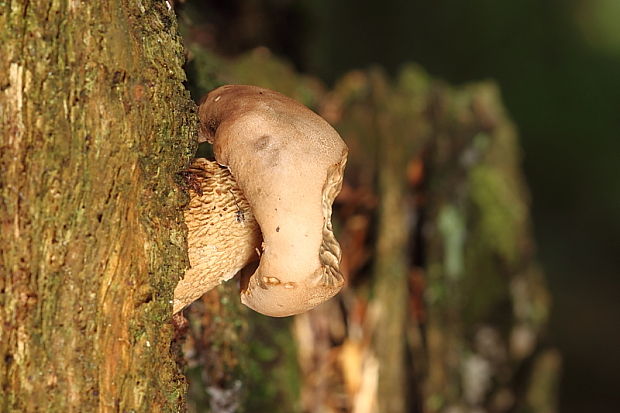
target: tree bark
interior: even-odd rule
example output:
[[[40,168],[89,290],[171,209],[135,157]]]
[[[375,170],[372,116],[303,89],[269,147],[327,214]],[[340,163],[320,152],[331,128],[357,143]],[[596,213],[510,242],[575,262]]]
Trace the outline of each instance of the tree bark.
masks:
[[[0,410],[9,412],[182,411],[185,385],[170,349],[172,337],[170,321],[172,292],[187,263],[182,208],[187,196],[176,183],[174,175],[188,164],[195,132],[194,106],[184,88],[183,53],[173,11],[166,1],[16,1],[0,2],[0,258]]]

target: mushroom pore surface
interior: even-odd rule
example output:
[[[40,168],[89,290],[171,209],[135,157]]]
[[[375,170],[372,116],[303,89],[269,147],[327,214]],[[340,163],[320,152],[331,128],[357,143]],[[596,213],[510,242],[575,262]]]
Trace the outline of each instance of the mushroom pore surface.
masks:
[[[206,159],[200,158],[194,160],[188,171],[189,181],[190,202],[184,214],[188,232],[188,252],[190,267],[174,289],[173,313],[176,313],[222,282],[231,278],[248,263],[259,259],[257,251],[261,243],[260,230],[247,201],[227,168]]]
[[[261,232],[260,261],[255,271],[242,279],[241,301],[260,313],[272,316],[286,316],[306,311],[336,294],[345,282],[338,268],[342,252],[332,232],[331,221],[332,202],[340,190],[348,150],[338,133],[322,118],[296,101],[271,90],[252,86],[231,85],[212,90],[200,106],[201,139],[212,142],[216,161],[229,169],[248,204]]]

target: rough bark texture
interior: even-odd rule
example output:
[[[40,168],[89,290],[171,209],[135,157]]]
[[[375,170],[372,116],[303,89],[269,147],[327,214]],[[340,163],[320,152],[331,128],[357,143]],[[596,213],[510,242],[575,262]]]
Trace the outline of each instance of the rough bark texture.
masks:
[[[0,1],[0,357],[0,410],[17,412],[180,411],[185,387],[170,350],[172,331],[170,320],[172,291],[186,265],[185,233],[181,213],[186,197],[175,181],[175,174],[187,165],[195,131],[194,106],[184,88],[183,50],[178,37],[174,13],[165,1]]]

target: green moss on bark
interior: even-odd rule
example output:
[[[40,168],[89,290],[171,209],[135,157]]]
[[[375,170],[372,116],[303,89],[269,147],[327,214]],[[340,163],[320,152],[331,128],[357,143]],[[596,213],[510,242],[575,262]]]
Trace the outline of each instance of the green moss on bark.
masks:
[[[0,411],[174,411],[181,410],[184,385],[170,351],[171,330],[169,326],[171,293],[186,264],[185,235],[181,212],[186,196],[175,181],[175,174],[185,166],[194,148],[195,124],[194,106],[184,88],[183,53],[173,12],[159,1],[71,2],[9,1],[0,4],[0,41],[4,47],[0,59],[0,73],[5,73],[0,89],[1,127],[0,174],[1,270],[0,353],[6,362],[0,370]]]

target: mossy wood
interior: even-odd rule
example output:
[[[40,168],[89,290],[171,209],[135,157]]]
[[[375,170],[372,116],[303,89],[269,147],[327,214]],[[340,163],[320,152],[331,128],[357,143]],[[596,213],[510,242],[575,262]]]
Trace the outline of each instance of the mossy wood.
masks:
[[[187,198],[175,181],[176,174],[188,164],[195,135],[195,108],[184,88],[183,51],[177,31],[175,14],[166,1],[0,1],[0,358],[0,412],[182,411],[185,385],[170,350],[172,331],[170,323],[172,291],[187,263],[182,208]]]

